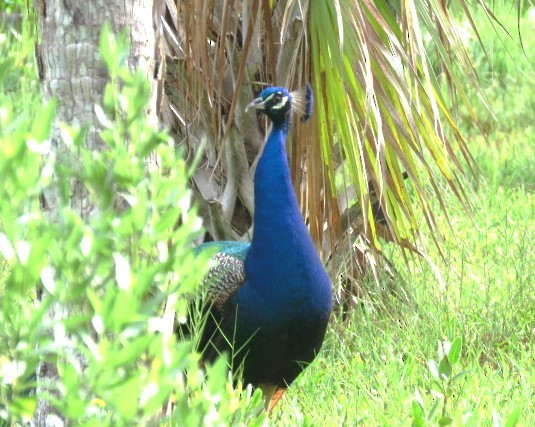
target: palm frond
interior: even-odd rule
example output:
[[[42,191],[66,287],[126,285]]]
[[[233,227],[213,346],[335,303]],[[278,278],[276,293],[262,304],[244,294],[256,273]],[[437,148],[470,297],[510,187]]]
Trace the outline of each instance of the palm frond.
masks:
[[[255,120],[254,113],[244,111],[246,105],[265,84],[279,84],[294,90],[312,82],[316,104],[310,124],[294,124],[289,147],[292,177],[310,231],[325,260],[332,263],[334,272],[349,259],[358,260],[353,271],[362,271],[363,265],[380,265],[368,260],[380,253],[382,240],[393,241],[404,248],[419,253],[420,215],[424,218],[440,248],[440,236],[429,200],[436,197],[447,214],[441,192],[448,187],[470,210],[470,189],[466,177],[477,174],[477,169],[448,104],[443,83],[470,110],[470,101],[462,90],[461,79],[468,79],[477,86],[477,77],[469,57],[462,45],[454,21],[443,0],[411,0],[400,2],[381,0],[314,2],[303,0],[237,2],[232,0],[206,2],[167,0],[158,19],[161,24],[166,55],[165,91],[162,115],[175,133],[180,144],[190,153],[196,152],[204,139],[208,142],[203,162],[195,174],[194,186],[207,227],[213,238],[249,239],[252,214],[252,177],[266,129],[265,120]],[[466,3],[460,4],[473,26]],[[436,56],[430,57],[430,46],[434,47]]]

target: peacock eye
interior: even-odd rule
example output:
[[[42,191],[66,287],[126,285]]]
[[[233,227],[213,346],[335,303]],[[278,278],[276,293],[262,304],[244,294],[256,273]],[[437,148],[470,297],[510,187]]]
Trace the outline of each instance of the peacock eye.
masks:
[[[272,110],[278,110],[283,108],[286,106],[288,99],[289,98],[282,93],[278,92],[271,96],[270,103],[270,107],[268,107]]]

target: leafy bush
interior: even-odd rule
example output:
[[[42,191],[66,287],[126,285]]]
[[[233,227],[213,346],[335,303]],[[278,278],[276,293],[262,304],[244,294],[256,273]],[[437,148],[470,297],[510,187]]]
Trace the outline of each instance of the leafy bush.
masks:
[[[101,51],[111,77],[98,115],[104,129],[101,133],[104,149],[98,152],[88,150],[84,144],[84,129],[62,125],[62,158],[58,158],[47,137],[53,125],[55,104],[51,102],[41,107],[32,123],[18,120],[10,103],[0,106],[0,175],[4,178],[0,190],[0,253],[2,257],[0,324],[0,419],[13,423],[25,422],[31,418],[38,398],[46,398],[45,394],[35,393],[35,370],[41,360],[57,365],[59,377],[49,398],[59,411],[73,423],[96,425],[141,424],[158,420],[188,426],[263,422],[263,416],[256,417],[262,406],[260,393],[234,391],[229,382],[226,363],[223,358],[207,369],[206,380],[191,341],[177,339],[173,329],[175,311],[180,319],[186,315],[188,300],[206,270],[207,255],[194,256],[190,248],[201,231],[201,222],[191,204],[191,195],[187,185],[189,170],[168,135],[148,123],[145,110],[149,97],[149,87],[141,74],[131,74],[123,64],[128,52],[125,35],[115,39],[106,28],[102,36]],[[83,218],[70,200],[73,179],[86,189],[95,208],[89,218]],[[55,191],[60,203],[52,215],[45,215],[39,206],[42,191]],[[148,158],[157,158],[158,167],[147,168]],[[42,290],[41,298],[36,298],[36,288]]]

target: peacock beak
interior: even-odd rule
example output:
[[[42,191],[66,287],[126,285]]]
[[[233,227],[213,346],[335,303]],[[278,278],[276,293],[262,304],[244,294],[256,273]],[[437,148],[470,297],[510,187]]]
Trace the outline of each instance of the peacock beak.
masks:
[[[262,97],[257,97],[250,103],[246,106],[245,111],[246,112],[247,112],[251,109],[258,109],[263,110],[266,102]]]

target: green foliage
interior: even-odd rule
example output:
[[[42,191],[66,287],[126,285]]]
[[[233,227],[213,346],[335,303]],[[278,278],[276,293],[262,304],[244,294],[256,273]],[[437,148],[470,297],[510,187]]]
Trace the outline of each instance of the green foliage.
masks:
[[[373,215],[371,191],[380,196],[380,203],[389,227],[399,242],[412,242],[424,224],[433,229],[435,212],[429,210],[429,199],[442,197],[434,178],[439,176],[455,188],[463,201],[464,174],[469,168],[461,169],[457,153],[466,151],[465,142],[458,131],[442,98],[442,90],[429,69],[422,41],[424,28],[431,37],[433,46],[442,52],[453,44],[444,35],[450,31],[449,18],[437,3],[414,2],[403,6],[384,1],[366,2],[311,2],[309,20],[312,74],[316,95],[317,132],[332,187],[331,192],[340,195],[334,205],[343,205],[346,194],[355,194],[354,202],[359,205],[364,225],[355,234],[364,232],[374,248],[380,248],[375,221],[369,220]],[[438,63],[452,75],[462,74],[468,79],[473,78],[467,70],[464,50],[457,50],[457,66],[463,70],[454,69],[448,54],[439,56]],[[309,167],[308,185],[319,173]],[[461,83],[457,79],[448,81],[450,89],[458,87]],[[427,191],[423,191],[425,181],[431,183]],[[425,212],[417,222],[417,211]],[[417,193],[419,197],[410,197],[410,191]],[[404,172],[410,176],[410,181],[403,178]],[[323,221],[330,226],[333,218]],[[314,218],[314,205],[309,216]],[[334,226],[330,238],[337,233]],[[451,136],[445,139],[444,130]],[[443,203],[438,210],[447,207]],[[437,173],[427,174],[432,169]],[[467,98],[462,101],[470,105]]]
[[[0,12],[5,12],[10,13],[19,12],[24,9],[28,7],[28,0],[0,0]]]
[[[18,120],[27,120],[31,117],[37,106],[41,105],[39,83],[33,59],[34,51],[34,43],[31,36],[32,32],[28,20],[25,20],[20,31],[7,27],[0,26],[0,105],[5,106],[10,105],[17,117],[24,116]]]
[[[481,43],[473,32],[469,30],[469,24],[465,22],[459,25],[464,45],[468,52],[478,73],[479,81],[485,96],[484,100],[473,97],[475,113],[483,131],[487,133],[498,131],[510,133],[515,129],[533,128],[535,121],[535,98],[533,94],[535,90],[535,34],[532,30],[535,17],[532,9],[525,12],[519,19],[517,7],[511,7],[510,2],[499,1],[494,4],[494,11],[500,24],[488,19],[477,4],[473,6],[475,24],[478,29]],[[473,118],[461,107],[461,127],[472,135],[479,131],[473,125]],[[467,93],[472,94],[469,82],[465,79],[464,83]],[[491,107],[489,111],[485,103]]]
[[[425,405],[422,396],[417,389],[415,393],[415,399],[412,404],[413,426],[426,426],[425,418],[430,422],[435,421],[441,426],[449,425],[454,421],[451,417],[447,415],[447,404],[454,394],[456,382],[469,372],[469,369],[453,375],[453,367],[459,360],[462,348],[462,341],[461,337],[456,337],[452,343],[445,341],[439,344],[439,363],[431,358],[428,363],[428,367],[432,378],[431,387],[431,392],[435,398],[434,405],[428,410],[427,418],[425,415]],[[438,411],[442,405],[440,414]]]
[[[263,403],[259,392],[232,390],[224,357],[204,372],[198,366],[199,358],[189,340],[177,340],[174,330],[174,315],[184,318],[188,304],[188,296],[194,292],[207,267],[207,255],[194,256],[190,248],[202,230],[188,187],[189,170],[168,135],[149,122],[145,112],[150,90],[143,75],[130,73],[124,63],[129,51],[124,34],[115,39],[106,27],[102,34],[102,54],[111,76],[98,117],[104,129],[100,135],[104,145],[101,151],[90,151],[84,144],[85,130],[61,124],[62,140],[54,153],[48,138],[54,122],[55,103],[51,102],[39,108],[34,121],[17,119],[14,105],[3,103],[0,109],[0,171],[3,181],[0,191],[0,250],[3,268],[0,281],[0,419],[13,423],[28,422],[36,406],[35,371],[40,360],[55,362],[60,379],[52,386],[58,396],[51,401],[73,424],[96,425],[118,425],[168,422],[185,426],[242,424],[260,425],[265,416],[256,417]],[[87,191],[93,210],[86,218],[71,201],[72,182]],[[38,198],[43,191],[57,193],[59,201],[56,211],[43,213]],[[36,288],[42,291],[41,299],[36,297]]]

